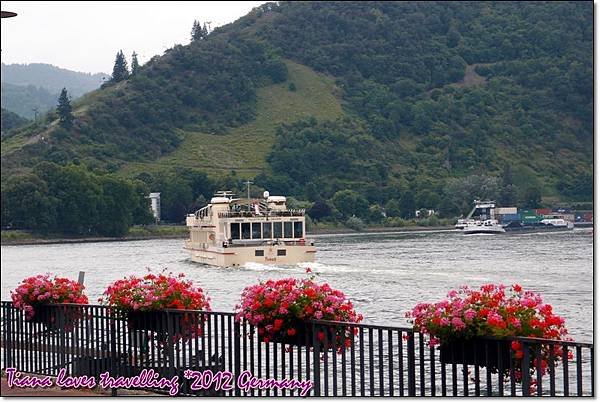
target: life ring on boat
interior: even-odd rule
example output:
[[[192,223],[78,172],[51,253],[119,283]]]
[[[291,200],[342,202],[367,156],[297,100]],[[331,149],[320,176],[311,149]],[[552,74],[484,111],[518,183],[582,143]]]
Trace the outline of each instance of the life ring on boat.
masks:
[[[216,234],[212,233],[209,235],[209,239],[212,241],[216,240],[215,239],[215,235]]]
[[[302,238],[298,240],[298,243],[301,245],[305,245],[305,239]]]

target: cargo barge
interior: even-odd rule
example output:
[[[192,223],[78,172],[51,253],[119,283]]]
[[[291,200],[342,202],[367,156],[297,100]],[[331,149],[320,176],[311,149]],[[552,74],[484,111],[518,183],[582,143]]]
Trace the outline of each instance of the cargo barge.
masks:
[[[567,220],[564,214],[551,212],[551,209],[525,210],[518,211],[517,207],[496,207],[495,201],[484,201],[474,200],[475,207],[465,219],[459,219],[455,227],[461,230],[465,234],[479,234],[483,233],[488,234],[513,233],[559,231],[565,231],[572,230],[574,227],[572,220]]]

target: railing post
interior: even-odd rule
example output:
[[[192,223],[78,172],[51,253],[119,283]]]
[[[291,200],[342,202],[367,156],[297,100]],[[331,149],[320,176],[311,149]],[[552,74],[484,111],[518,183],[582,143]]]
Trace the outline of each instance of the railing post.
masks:
[[[234,380],[237,380],[241,372],[241,345],[240,341],[241,335],[240,326],[240,322],[234,320],[234,336],[233,334],[234,340],[233,356],[234,366]],[[241,391],[237,383],[238,382],[234,382],[235,386],[235,396],[241,396]]]
[[[311,324],[312,328],[312,337],[313,359],[313,383],[314,396],[321,396],[320,385],[320,344],[318,338],[317,330],[317,326],[314,322]],[[308,345],[307,348],[311,348]]]
[[[522,388],[522,392],[523,396],[530,396],[530,371],[529,373],[530,358],[529,347],[526,341],[521,341],[523,350],[523,355],[521,364]]]
[[[175,341],[174,328],[174,318],[177,318],[177,312],[174,316],[170,311],[166,311],[167,331],[167,338],[164,344],[167,355],[167,360],[169,367],[169,374],[172,379],[175,375],[175,359],[174,355],[175,351],[174,345]]]
[[[117,322],[117,315],[113,309],[107,310],[106,309],[106,313],[109,319],[110,333],[110,353],[111,371],[110,376],[116,377],[120,375],[119,355],[117,349],[117,332],[116,328]],[[111,388],[111,396],[117,396],[117,388]],[[92,325],[92,329],[91,333],[94,334],[94,328],[93,330],[94,321],[91,321]]]
[[[415,356],[415,346],[414,333],[409,331],[408,336],[407,346],[408,376],[408,395],[412,397],[416,395]]]
[[[59,353],[60,361],[58,370],[66,366],[67,360],[67,346],[66,348],[67,340],[66,334],[67,320],[67,311],[68,307],[65,305],[58,305],[60,306],[55,306],[57,314],[56,313],[57,323],[57,331],[60,332],[60,343],[59,347],[60,355]]]
[[[3,327],[4,342],[3,346],[4,352],[5,365],[4,368],[13,367],[12,358],[12,320],[12,312],[14,308],[11,303],[4,303],[4,319],[5,323]]]

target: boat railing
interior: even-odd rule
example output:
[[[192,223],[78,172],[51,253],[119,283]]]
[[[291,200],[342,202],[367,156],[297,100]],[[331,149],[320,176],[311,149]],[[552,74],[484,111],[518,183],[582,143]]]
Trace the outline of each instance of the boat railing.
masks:
[[[289,209],[287,210],[272,210],[268,212],[261,212],[258,214],[253,211],[238,211],[222,212],[218,214],[218,218],[249,218],[272,217],[302,217],[306,214],[304,209]]]

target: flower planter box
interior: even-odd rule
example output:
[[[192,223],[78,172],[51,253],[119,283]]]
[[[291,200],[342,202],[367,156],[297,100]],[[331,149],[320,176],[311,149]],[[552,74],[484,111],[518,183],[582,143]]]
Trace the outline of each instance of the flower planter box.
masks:
[[[49,326],[55,322],[56,318],[56,308],[52,308],[46,305],[38,305],[34,305],[34,315],[26,321],[33,323],[40,323]]]
[[[130,311],[127,315],[127,325],[130,331],[152,331],[166,336],[169,331],[169,326],[171,326],[172,335],[176,340],[193,338],[198,337],[203,335],[203,326],[205,318],[202,315],[192,319],[192,315],[173,313],[169,314],[163,311]]]
[[[53,307],[41,304],[34,306],[34,315],[29,319],[26,320],[31,323],[38,323],[44,325],[49,330],[70,332],[74,330],[82,316],[83,316],[81,312],[75,308],[69,308],[58,306]]]
[[[492,340],[477,338],[473,338],[468,340],[460,340],[440,345],[440,360],[442,364],[458,364],[477,365],[481,367],[496,368],[500,367],[499,355],[501,358],[503,370],[510,367],[511,351],[510,340]],[[487,351],[487,361],[486,358],[486,349]]]
[[[275,342],[303,347],[313,347],[313,326],[309,323],[299,321],[293,328],[296,329],[296,333],[292,336],[287,335],[274,337],[272,341]],[[321,331],[325,332],[327,343],[330,348],[333,343],[332,341],[335,336],[333,328],[317,326],[317,331]],[[322,349],[325,347],[324,343],[325,339],[320,344]]]

